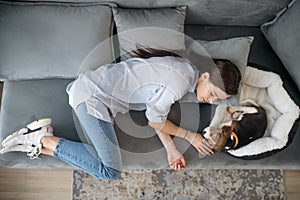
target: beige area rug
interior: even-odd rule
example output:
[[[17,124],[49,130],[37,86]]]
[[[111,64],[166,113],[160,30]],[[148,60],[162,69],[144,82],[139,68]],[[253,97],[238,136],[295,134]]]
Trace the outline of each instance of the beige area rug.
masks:
[[[183,200],[190,199],[205,200],[214,199],[246,200],[275,199],[273,200],[285,199],[285,194],[283,170],[195,170],[175,171],[163,169],[162,170],[150,171],[122,172],[118,179],[110,181],[93,178],[89,175],[76,169],[73,173],[73,200],[93,200],[112,199],[129,200],[144,199],[148,200],[157,199]]]

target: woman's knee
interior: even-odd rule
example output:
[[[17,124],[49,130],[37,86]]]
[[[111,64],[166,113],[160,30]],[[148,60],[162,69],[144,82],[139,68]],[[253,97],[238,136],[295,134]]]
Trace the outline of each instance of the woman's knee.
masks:
[[[99,174],[96,175],[97,178],[101,178],[107,180],[112,180],[117,178],[120,173],[120,170],[115,169],[107,166],[105,166],[105,168],[104,166],[100,172],[99,170]]]

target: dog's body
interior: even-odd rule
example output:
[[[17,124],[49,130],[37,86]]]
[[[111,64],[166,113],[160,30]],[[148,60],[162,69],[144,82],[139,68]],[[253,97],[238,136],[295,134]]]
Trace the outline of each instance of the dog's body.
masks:
[[[204,137],[214,146],[214,150],[217,151],[235,149],[237,149],[248,144],[253,141],[263,136],[265,132],[267,125],[267,118],[265,110],[253,103],[249,106],[227,107],[227,112],[229,112],[231,116],[231,120],[221,125],[221,129],[216,128],[212,127],[207,127],[204,131]]]

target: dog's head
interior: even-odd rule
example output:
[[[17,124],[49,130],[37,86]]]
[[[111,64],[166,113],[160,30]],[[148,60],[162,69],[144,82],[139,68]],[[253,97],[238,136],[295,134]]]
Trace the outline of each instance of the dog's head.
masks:
[[[222,151],[224,148],[227,149],[233,148],[237,146],[238,142],[238,138],[234,132],[233,131],[232,126],[228,126],[224,125],[221,129],[217,129],[213,127],[208,127],[205,129],[204,130],[204,135],[203,135],[208,141],[211,146],[213,146],[213,150],[217,152]]]

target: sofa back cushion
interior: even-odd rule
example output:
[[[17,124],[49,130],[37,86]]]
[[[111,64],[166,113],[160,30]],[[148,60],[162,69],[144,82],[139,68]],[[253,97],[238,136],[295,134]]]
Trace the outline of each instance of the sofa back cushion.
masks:
[[[113,8],[113,14],[117,29],[117,35],[119,43],[120,49],[120,55],[122,60],[125,60],[131,57],[136,56],[133,50],[136,50],[137,46],[135,45],[141,45],[144,47],[148,47],[158,49],[165,49],[170,51],[175,50],[184,50],[185,48],[184,25],[186,13],[186,6],[180,6],[178,7],[157,8],[139,9],[131,9]]]
[[[0,80],[12,80],[37,79],[54,77],[65,78],[74,78],[81,69],[85,57],[97,46],[98,51],[93,60],[93,65],[101,65],[114,61],[112,45],[110,38],[112,34],[112,14],[111,7],[107,5],[93,3],[93,4],[50,3],[43,2],[27,3],[22,2],[14,3],[0,1]],[[90,67],[98,67],[96,66],[87,66]]]
[[[300,49],[300,35],[299,33],[300,29],[300,25],[299,21],[300,17],[300,1],[294,0],[287,8],[278,13],[274,20],[266,23],[262,24],[261,29],[264,35],[276,53],[295,82],[298,87],[299,92],[300,90],[300,66],[299,68],[300,59],[299,55]]]
[[[286,6],[292,0],[276,0],[278,1],[270,0],[198,0],[144,0],[140,1],[134,0],[110,0],[109,2],[115,2],[120,8],[150,8],[173,7],[185,5],[187,6],[186,24],[218,25],[250,26],[258,26],[272,18],[278,11]],[[108,2],[107,0],[68,0],[68,2],[104,2]],[[53,1],[62,2],[66,2],[66,0],[50,0]],[[30,0],[33,1],[50,1],[48,0]]]

